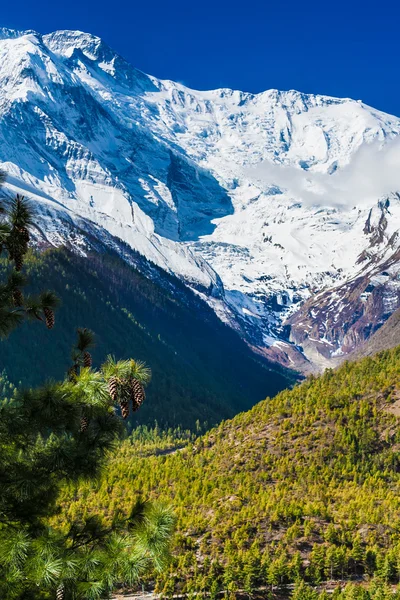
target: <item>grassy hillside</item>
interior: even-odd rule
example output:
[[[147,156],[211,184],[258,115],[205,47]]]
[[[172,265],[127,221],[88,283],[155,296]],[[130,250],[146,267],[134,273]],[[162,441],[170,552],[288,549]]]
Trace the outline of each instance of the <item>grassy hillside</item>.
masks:
[[[233,597],[239,588],[253,594],[254,589],[303,581],[312,586],[327,580],[360,582],[373,577],[371,595],[377,598],[394,597],[387,584],[400,581],[400,347],[357,363],[346,363],[336,372],[329,370],[319,378],[311,377],[290,391],[285,391],[256,405],[253,409],[221,424],[195,441],[185,434],[176,437],[144,429],[137,431],[112,457],[102,480],[95,485],[66,490],[63,502],[63,518],[94,512],[102,514],[107,521],[117,509],[125,510],[139,496],[161,498],[174,506],[178,517],[175,558],[170,572],[159,576],[156,587],[167,596],[179,591],[191,594],[207,590],[213,598],[222,588]],[[368,597],[364,589],[349,586],[343,594],[347,598]],[[315,594],[297,582],[294,598],[314,598]]]
[[[294,382],[294,374],[259,360],[231,329],[220,322],[211,309],[176,279],[153,267],[157,283],[148,279],[114,255],[98,252],[85,257],[79,257],[65,250],[53,251],[31,256],[27,263],[27,274],[37,289],[53,289],[62,300],[62,305],[57,312],[55,329],[49,331],[40,323],[27,324],[15,331],[5,343],[0,345],[0,368],[5,369],[10,380],[15,384],[36,385],[48,378],[62,378],[69,365],[71,350],[77,327],[88,327],[96,333],[96,347],[93,353],[95,364],[99,364],[110,353],[119,358],[133,357],[146,361],[153,371],[153,380],[148,389],[148,397],[141,411],[135,415],[135,422],[154,422],[156,418],[161,425],[195,427],[196,420],[213,424],[253,405],[265,396],[265,390],[275,393]]]

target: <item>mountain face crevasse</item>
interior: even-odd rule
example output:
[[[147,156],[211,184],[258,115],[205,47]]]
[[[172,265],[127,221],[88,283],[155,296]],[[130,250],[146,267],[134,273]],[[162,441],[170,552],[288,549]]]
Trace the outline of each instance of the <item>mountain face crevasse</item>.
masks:
[[[96,36],[76,31],[60,31],[46,35],[0,29],[0,166],[8,172],[7,193],[21,192],[32,198],[38,211],[37,243],[58,246],[64,244],[84,254],[93,236],[124,254],[115,240],[119,239],[191,287],[258,352],[285,365],[307,371],[336,364],[372,336],[400,305],[399,231],[400,225],[400,190],[392,189],[384,194],[367,192],[351,174],[351,167],[359,165],[363,152],[379,155],[400,135],[400,120],[354,100],[271,90],[258,94],[229,90],[193,91],[180,84],[156,79],[134,68]]]

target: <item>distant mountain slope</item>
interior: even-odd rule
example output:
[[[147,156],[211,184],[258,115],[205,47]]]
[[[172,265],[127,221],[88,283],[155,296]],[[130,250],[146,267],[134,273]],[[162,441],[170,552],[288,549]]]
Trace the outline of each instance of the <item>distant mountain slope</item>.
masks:
[[[213,424],[251,406],[267,392],[274,393],[295,381],[293,374],[256,357],[235,332],[221,322],[206,304],[181,283],[154,266],[147,265],[151,278],[144,276],[134,266],[129,266],[115,253],[105,252],[98,248],[96,253],[80,257],[66,250],[48,251],[40,256],[32,256],[27,266],[28,275],[38,289],[53,288],[63,302],[56,315],[56,327],[49,332],[41,323],[26,324],[12,334],[6,344],[0,344],[0,363],[12,382],[37,385],[47,378],[62,378],[70,364],[70,356],[77,326],[88,327],[95,331],[97,344],[93,354],[97,366],[110,353],[119,358],[133,357],[146,361],[153,373],[153,380],[148,389],[148,397],[140,412],[135,415],[132,423],[158,423],[164,427],[181,425],[194,428],[196,420]],[[140,262],[140,258],[126,248],[126,258]]]
[[[359,346],[351,356],[351,360],[357,360],[363,357],[371,356],[386,349],[394,348],[400,344],[400,309],[397,309],[377,331],[365,342]]]
[[[386,582],[398,584],[400,469],[400,351],[399,347],[356,363],[347,363],[336,371],[328,370],[319,378],[311,377],[301,384],[259,404],[194,441],[186,442],[183,437],[157,436],[157,432],[139,431],[115,453],[100,484],[65,491],[63,518],[81,513],[103,515],[107,521],[117,509],[126,509],[140,496],[164,499],[174,506],[178,517],[175,561],[169,572],[159,575],[157,587],[168,597],[177,592],[210,592],[212,597],[223,588],[233,595],[239,588],[251,596],[258,587],[263,598],[271,585],[282,586],[302,579],[314,586],[328,579],[330,589],[351,581],[359,583],[374,577],[371,594]],[[367,598],[361,590],[344,598]],[[315,598],[315,595],[298,595],[299,598]]]
[[[202,295],[219,317],[240,333],[250,346],[274,360],[305,371],[318,370],[351,353],[400,306],[399,262],[400,188],[395,166],[399,159],[400,120],[354,100],[276,90],[253,94],[232,90],[194,91],[171,81],[161,81],[134,68],[98,37],[77,31],[59,31],[46,35],[2,29],[0,33],[0,164],[9,172],[8,193],[22,192],[31,195],[41,216],[35,240],[58,246],[66,244],[83,253],[91,235],[114,248],[116,236]],[[370,291],[379,287],[382,300]]]

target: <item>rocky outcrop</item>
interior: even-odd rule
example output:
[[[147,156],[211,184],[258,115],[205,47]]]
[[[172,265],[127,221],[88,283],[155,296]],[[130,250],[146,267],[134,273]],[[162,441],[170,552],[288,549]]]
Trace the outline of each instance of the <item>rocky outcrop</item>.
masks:
[[[290,328],[290,341],[300,347],[304,355],[314,366],[314,371],[329,366],[334,366],[358,351],[361,346],[367,347],[368,343],[377,333],[383,325],[400,306],[400,250],[396,250],[389,258],[375,266],[380,257],[376,256],[358,276],[342,285],[317,294],[309,300],[292,316],[285,322]]]

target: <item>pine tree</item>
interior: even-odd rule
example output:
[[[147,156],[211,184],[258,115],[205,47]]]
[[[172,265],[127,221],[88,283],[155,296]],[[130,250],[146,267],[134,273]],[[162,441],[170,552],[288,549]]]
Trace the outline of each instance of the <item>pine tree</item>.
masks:
[[[353,541],[353,546],[351,552],[351,558],[353,562],[354,566],[354,573],[357,574],[357,568],[360,566],[363,571],[363,567],[364,569],[365,552],[360,540],[360,539],[357,535]]]
[[[318,592],[314,590],[303,581],[299,580],[296,584],[291,597],[291,600],[318,600]]]
[[[0,404],[0,594],[1,600],[28,599],[54,600],[107,598],[117,584],[131,586],[150,568],[163,569],[169,559],[169,548],[174,519],[169,507],[139,501],[125,514],[117,513],[109,526],[105,525],[100,517],[82,515],[68,524],[66,531],[49,524],[57,511],[57,500],[63,485],[85,479],[89,480],[99,474],[104,459],[122,431],[121,422],[115,412],[116,396],[109,393],[112,370],[125,386],[132,377],[132,361],[112,361],[112,369],[107,364],[99,371],[93,370],[87,355],[93,340],[92,332],[81,328],[73,355],[73,363],[64,382],[50,382],[37,389],[19,390]],[[50,330],[54,325],[54,314],[59,302],[52,292],[46,290],[36,297],[21,292],[27,281],[21,272],[28,252],[29,230],[34,221],[32,207],[23,197],[17,196],[8,206],[0,207],[0,252],[9,265],[5,281],[0,282],[0,336],[5,340],[10,332],[27,319],[42,321]],[[0,172],[0,182],[5,179]]]

